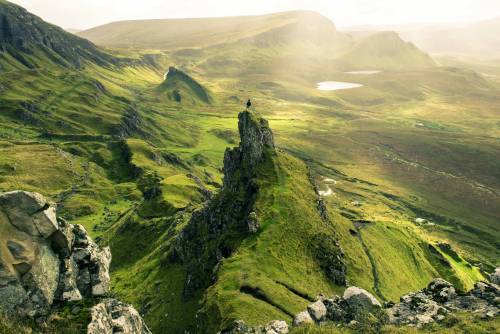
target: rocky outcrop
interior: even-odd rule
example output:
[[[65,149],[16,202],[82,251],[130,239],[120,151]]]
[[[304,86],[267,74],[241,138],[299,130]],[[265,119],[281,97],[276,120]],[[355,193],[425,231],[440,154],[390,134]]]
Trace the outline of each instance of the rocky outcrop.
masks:
[[[266,153],[271,152],[275,150],[273,135],[267,120],[261,117],[254,112],[245,111],[240,113],[238,126],[241,140],[238,147],[226,150],[224,158],[224,165],[223,169],[224,175],[224,187],[236,191],[241,182],[252,177],[256,165],[262,162],[265,158]]]
[[[396,325],[404,325],[420,327],[430,323],[443,320],[450,314],[457,312],[468,312],[476,314],[481,318],[493,318],[500,315],[500,287],[495,282],[494,273],[490,276],[491,282],[478,282],[470,292],[460,293],[448,282],[440,278],[434,279],[425,289],[402,296],[399,303],[387,303],[385,311],[377,299],[371,294],[365,290],[357,287],[350,287],[345,290],[343,296],[333,296],[329,298],[322,297],[308,306],[306,311],[298,313],[293,320],[293,326],[299,326],[313,324],[321,324],[328,321],[354,326],[371,318],[372,325],[389,323]]]
[[[250,327],[242,320],[238,320],[234,322],[234,323],[231,329],[223,332],[220,334],[289,334],[289,328],[288,324],[284,321],[280,320],[274,320],[263,326]]]
[[[92,308],[91,313],[92,320],[88,326],[87,334],[111,334],[115,333],[132,334],[151,334],[151,333],[141,316],[132,306],[125,304],[115,299],[107,299]]]
[[[483,318],[492,318],[499,315],[500,295],[500,290],[499,286],[493,283],[480,282],[476,283],[473,289],[467,293],[463,294],[457,293],[452,285],[448,282],[439,278],[432,281],[425,289],[405,295],[401,298],[399,303],[388,309],[389,319],[390,323],[401,325],[410,325],[419,327],[432,322],[444,320],[447,314],[458,311],[467,312],[472,312]]]
[[[224,160],[224,178],[222,190],[216,195],[201,209],[193,213],[190,221],[184,230],[179,234],[174,243],[170,257],[172,261],[180,261],[189,267],[185,283],[184,296],[188,299],[197,289],[209,286],[216,278],[218,264],[225,258],[230,256],[239,243],[250,234],[259,232],[260,225],[257,212],[254,207],[255,199],[259,190],[256,181],[259,165],[268,162],[272,163],[272,157],[275,153],[275,149],[272,132],[266,120],[254,112],[244,111],[239,114],[239,132],[241,141],[238,147],[226,150]],[[230,234],[231,238],[226,240],[225,236]]]
[[[69,33],[60,28],[45,22],[38,17],[28,12],[23,8],[9,2],[0,1],[0,50],[8,53],[22,64],[28,67],[35,67],[36,65],[32,63],[32,57],[26,57],[22,54],[34,54],[34,50],[44,53],[48,59],[56,64],[66,66],[82,67],[86,61],[91,61],[100,65],[109,65],[118,63],[117,59],[102,51],[89,41]]]
[[[0,308],[5,312],[22,316],[43,317],[47,315],[55,301],[79,301],[85,296],[101,296],[109,291],[109,267],[111,260],[110,248],[101,248],[91,240],[83,226],[67,224],[63,219],[57,219],[55,207],[39,194],[19,191],[0,194]]]
[[[489,278],[490,278],[491,283],[498,285],[500,285],[500,267],[497,267],[494,272],[490,274]]]
[[[55,207],[39,194],[22,191],[15,191],[0,194],[0,311],[10,316],[35,318],[39,322],[46,320],[58,303],[79,301],[86,297],[101,297],[108,293],[110,288],[109,268],[111,261],[111,253],[109,247],[101,248],[90,238],[83,226],[69,224],[57,218]],[[151,334],[138,312],[132,307],[113,299],[106,299],[91,309],[92,320],[88,327],[88,334],[106,333]]]
[[[320,324],[327,321],[341,322],[347,324],[352,321],[356,321],[367,314],[376,313],[381,310],[381,305],[377,299],[371,294],[365,290],[357,287],[348,287],[345,291],[342,297],[338,296],[333,296],[329,298],[322,297],[318,300],[308,306],[306,311],[301,312],[294,317],[293,326],[298,326],[315,323]]]

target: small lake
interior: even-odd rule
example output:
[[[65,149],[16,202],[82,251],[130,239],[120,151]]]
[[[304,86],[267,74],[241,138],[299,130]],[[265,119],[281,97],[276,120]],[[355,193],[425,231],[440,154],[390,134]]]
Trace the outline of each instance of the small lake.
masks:
[[[363,84],[345,82],[329,81],[324,81],[326,82],[321,82],[317,83],[317,89],[325,91],[329,91],[342,90],[358,88],[363,87]]]
[[[371,75],[381,73],[381,71],[379,70],[362,70],[360,71],[353,71],[345,72],[346,74],[363,75]]]

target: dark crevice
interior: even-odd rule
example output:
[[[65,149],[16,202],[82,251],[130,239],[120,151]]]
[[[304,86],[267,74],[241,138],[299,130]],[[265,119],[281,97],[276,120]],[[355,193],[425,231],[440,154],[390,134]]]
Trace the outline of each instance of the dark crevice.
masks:
[[[315,302],[315,299],[308,295],[308,294],[301,292],[290,286],[285,283],[278,281],[274,281],[278,284],[281,285],[287,289],[291,292],[299,297],[307,300],[311,302]]]
[[[288,315],[293,318],[295,315],[281,306],[272,301],[263,291],[258,288],[254,288],[249,286],[244,286],[240,287],[240,292],[251,296],[257,299],[267,303],[272,306],[278,309],[282,312]]]
[[[49,203],[45,203],[44,206],[38,209],[30,214],[32,216],[38,213],[43,212],[49,208],[50,206],[50,204]]]

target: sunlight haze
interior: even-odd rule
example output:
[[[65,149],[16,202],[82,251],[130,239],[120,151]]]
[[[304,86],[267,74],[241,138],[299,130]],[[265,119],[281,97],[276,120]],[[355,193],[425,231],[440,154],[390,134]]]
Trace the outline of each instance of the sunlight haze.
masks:
[[[129,0],[14,0],[13,2],[23,6],[48,21],[66,28],[79,29],[86,29],[99,25],[122,20],[204,17],[233,16],[262,14],[283,11],[304,9],[317,11],[333,20],[337,26],[421,23],[454,22],[485,19],[500,16],[500,0],[423,0],[419,1],[397,0],[285,0],[253,1],[231,0],[192,0],[178,1],[144,0],[140,2]]]

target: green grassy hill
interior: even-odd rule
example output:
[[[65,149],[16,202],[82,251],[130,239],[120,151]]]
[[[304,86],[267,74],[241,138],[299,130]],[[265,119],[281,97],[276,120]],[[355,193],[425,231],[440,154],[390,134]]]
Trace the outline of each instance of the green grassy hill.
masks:
[[[453,24],[437,26],[430,26],[415,30],[404,31],[400,34],[407,40],[411,41],[424,50],[431,53],[436,54],[459,55],[484,59],[493,59],[500,56],[500,39],[497,32],[500,28],[500,18],[493,18],[493,19],[476,22],[460,24]]]
[[[183,102],[192,103],[210,103],[211,99],[210,95],[206,88],[205,88],[190,76],[179,70],[174,67],[170,67],[163,83],[158,88],[158,92],[168,98],[168,99],[179,103]]]
[[[358,42],[340,59],[341,63],[346,69],[351,70],[375,69],[382,70],[405,70],[426,68],[435,66],[434,61],[426,54],[410,43],[403,41],[396,32],[380,32],[364,38]]]
[[[78,66],[48,57],[45,43],[29,42],[30,52],[16,46],[14,50],[35,65],[31,68],[8,52],[0,52],[0,191],[22,189],[39,192],[58,203],[60,214],[71,222],[85,225],[92,236],[113,249],[112,278],[113,292],[142,311],[153,332],[183,332],[203,325],[218,331],[239,317],[254,325],[276,318],[289,319],[319,293],[341,292],[343,287],[331,281],[322,266],[318,244],[330,254],[331,238],[336,238],[344,251],[348,283],[370,290],[381,300],[397,300],[402,294],[425,287],[433,277],[442,276],[465,290],[500,263],[498,222],[500,204],[498,176],[500,81],[467,68],[432,66],[428,57],[389,33],[357,43],[350,67],[362,70],[388,69],[377,74],[347,73],[338,58],[350,50],[352,39],[335,31],[331,22],[314,14],[300,12],[248,18],[236,29],[239,18],[231,18],[210,30],[202,24],[194,26],[183,44],[177,35],[147,48],[172,49],[166,52],[146,50],[113,50],[111,55],[78,38],[75,46],[86,45],[111,61],[98,61],[78,53]],[[248,98],[271,124],[278,151],[260,170],[255,206],[262,228],[257,234],[240,238],[232,253],[225,253],[214,283],[199,288],[187,299],[184,292],[191,266],[168,257],[177,237],[188,225],[194,211],[221,192],[224,151],[237,143],[237,115]],[[359,83],[364,87],[349,90],[319,91],[315,83],[328,80]],[[50,37],[54,28],[37,22],[36,29],[8,19],[34,36],[33,28]],[[370,59],[365,57],[378,39],[389,49]],[[192,79],[178,73],[171,80],[163,78],[169,67],[182,68]],[[203,28],[214,37],[202,45],[193,34]],[[72,45],[73,37],[57,29],[57,42]],[[318,193],[330,217],[323,221],[317,210]],[[0,2],[2,9],[22,11],[13,4]],[[383,67],[390,63],[399,64],[401,58],[410,59],[406,66]],[[168,96],[179,89],[182,103]],[[0,37],[9,30],[0,24]],[[497,69],[494,64],[481,70]]]
[[[290,26],[304,23],[316,26],[320,24],[328,26],[326,31],[318,31],[322,36],[326,33],[335,34],[335,28],[329,20],[314,12],[296,11],[266,15],[218,18],[206,18],[124,21],[116,22],[79,32],[78,35],[88,39],[99,45],[115,47],[128,47],[144,49],[163,49],[200,48],[215,45],[234,42],[239,40],[253,37],[274,29],[285,29]]]

